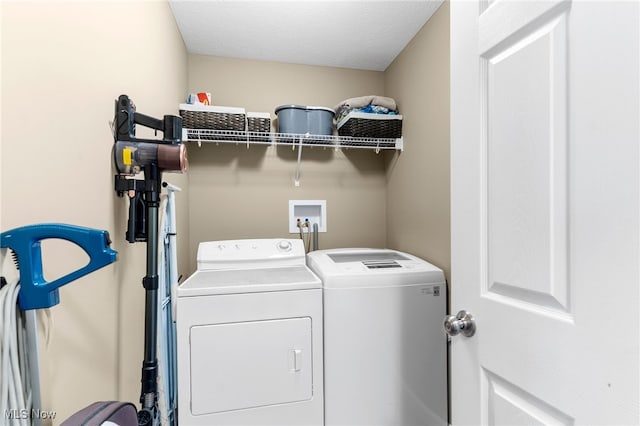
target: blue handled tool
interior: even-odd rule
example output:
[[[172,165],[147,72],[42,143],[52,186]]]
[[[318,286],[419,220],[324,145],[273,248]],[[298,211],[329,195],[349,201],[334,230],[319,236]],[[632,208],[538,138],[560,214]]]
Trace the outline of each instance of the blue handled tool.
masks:
[[[37,224],[17,228],[0,234],[0,248],[9,248],[15,253],[20,273],[19,307],[23,310],[49,308],[59,303],[59,297],[58,288],[68,283],[107,265],[117,260],[117,252],[109,247],[111,242],[107,231],[65,224]],[[42,266],[41,241],[47,239],[62,239],[74,243],[83,249],[90,258],[89,263],[85,266],[59,278],[49,282],[44,279]]]

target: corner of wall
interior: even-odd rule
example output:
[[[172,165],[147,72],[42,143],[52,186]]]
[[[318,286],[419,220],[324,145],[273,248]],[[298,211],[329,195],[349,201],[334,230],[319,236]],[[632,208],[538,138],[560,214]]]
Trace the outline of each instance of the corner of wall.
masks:
[[[445,1],[385,72],[385,94],[396,99],[403,117],[404,153],[387,156],[387,243],[389,247],[408,252],[423,258],[443,269],[448,278],[450,267],[450,224],[449,97],[450,39],[449,30],[449,2]]]

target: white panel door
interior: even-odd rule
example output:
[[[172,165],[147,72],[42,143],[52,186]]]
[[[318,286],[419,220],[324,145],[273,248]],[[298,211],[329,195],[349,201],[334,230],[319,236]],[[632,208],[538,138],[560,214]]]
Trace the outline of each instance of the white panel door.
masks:
[[[640,3],[605,1],[494,1],[452,1],[451,6],[452,268],[451,311],[468,310],[475,318],[476,332],[472,337],[456,336],[451,339],[451,424],[548,424],[640,424],[640,296]]]

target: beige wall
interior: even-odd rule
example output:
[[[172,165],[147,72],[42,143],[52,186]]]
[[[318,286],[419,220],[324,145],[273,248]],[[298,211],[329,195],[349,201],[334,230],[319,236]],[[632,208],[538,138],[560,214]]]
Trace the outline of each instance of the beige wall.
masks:
[[[383,157],[372,151],[344,152],[321,148],[304,148],[302,154],[301,187],[294,187],[297,153],[285,146],[273,147],[203,144],[202,149],[191,143],[189,147],[190,162],[190,258],[194,269],[197,246],[200,241],[243,238],[296,237],[288,232],[288,199],[323,199],[327,201],[327,215],[328,233],[320,233],[320,248],[359,246],[384,247],[386,240],[386,186]],[[248,111],[269,112],[275,120],[274,108],[283,104],[301,104],[333,107],[343,99],[363,95],[384,93],[384,74],[377,72],[189,55],[189,91],[211,91],[214,105],[243,107]]]
[[[450,267],[449,126],[449,3],[445,2],[385,72],[385,94],[396,99],[403,115],[403,132],[405,149],[402,154],[387,158],[387,243],[389,247],[412,253],[428,260],[445,270],[448,278]]]
[[[109,230],[113,241],[112,247],[119,252],[119,261],[62,288],[60,304],[52,308],[51,342],[41,351],[45,408],[58,411],[57,424],[74,411],[93,401],[115,399],[138,401],[143,342],[144,291],[140,281],[145,272],[145,244],[130,245],[123,240],[126,223],[127,202],[114,194],[111,161],[112,136],[109,127],[114,111],[114,99],[124,92],[136,102],[139,112],[154,116],[175,113],[186,91],[187,73],[187,54],[167,2],[18,2],[2,1],[2,97],[1,164],[2,188],[0,229],[5,230],[24,225],[45,222],[62,222]],[[45,277],[60,275],[78,265],[78,254],[54,246],[49,252],[45,247]],[[179,246],[186,246],[187,229],[186,210],[188,192],[178,195],[181,237]],[[187,176],[167,175],[167,179],[187,189]],[[3,274],[16,273],[5,266]]]

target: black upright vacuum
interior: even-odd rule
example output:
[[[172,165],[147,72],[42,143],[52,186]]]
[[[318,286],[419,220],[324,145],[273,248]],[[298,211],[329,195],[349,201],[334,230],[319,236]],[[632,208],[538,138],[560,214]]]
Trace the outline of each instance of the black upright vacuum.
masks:
[[[142,281],[145,292],[145,325],[144,358],[142,366],[140,409],[138,413],[138,425],[159,425],[157,377],[158,373],[157,346],[158,302],[158,216],[162,179],[162,173],[166,171],[184,173],[187,169],[186,147],[182,143],[182,117],[165,115],[163,119],[158,119],[138,113],[132,100],[126,95],[120,95],[115,104],[113,160],[117,171],[114,184],[118,196],[128,195],[130,201],[129,206],[126,239],[129,243],[147,242],[146,274]],[[164,133],[161,140],[135,138],[136,124]],[[144,179],[134,178],[141,172],[143,173]]]

